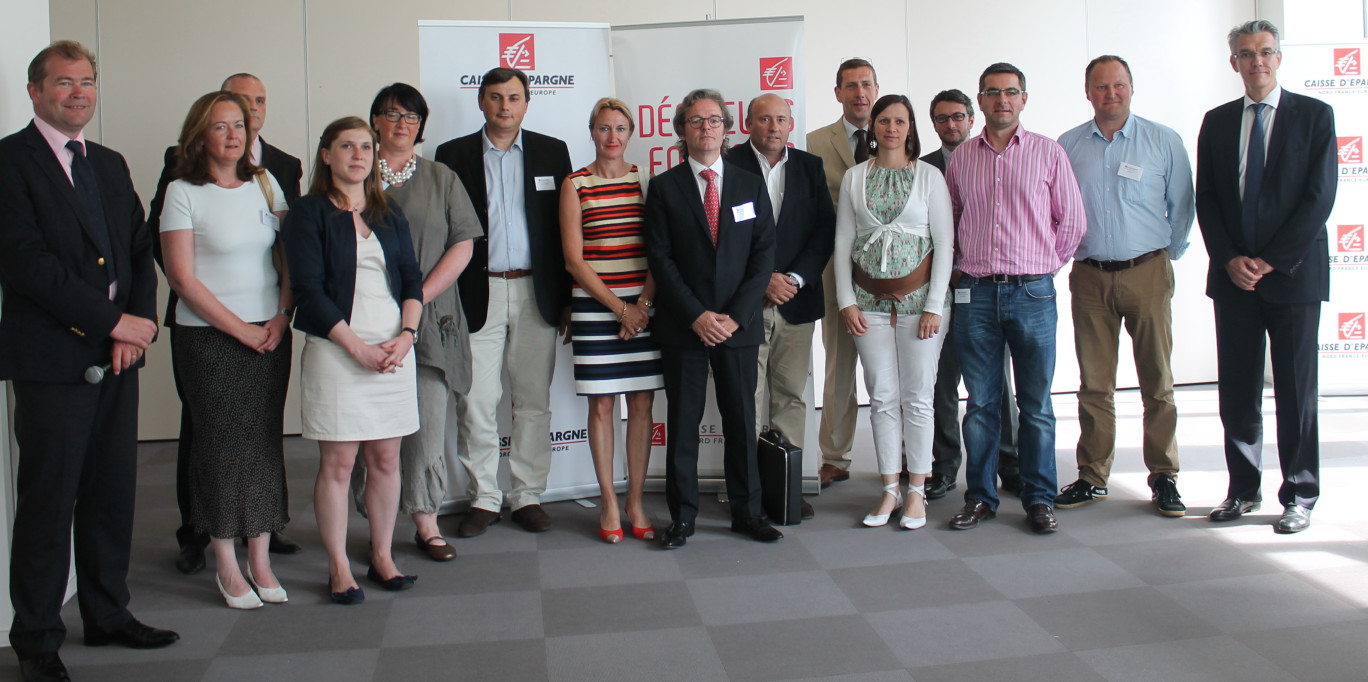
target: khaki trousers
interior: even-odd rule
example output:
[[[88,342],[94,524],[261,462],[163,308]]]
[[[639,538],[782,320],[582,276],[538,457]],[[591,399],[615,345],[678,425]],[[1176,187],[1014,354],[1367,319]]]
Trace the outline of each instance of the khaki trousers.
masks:
[[[825,313],[822,323],[822,330],[825,358],[825,378],[819,428],[819,445],[825,463],[847,471],[850,466],[849,453],[853,445],[858,406],[856,395],[856,366],[858,355],[852,336],[848,332],[842,320],[835,294],[834,268],[830,262],[823,273]]]
[[[460,419],[459,458],[469,477],[467,491],[473,507],[495,512],[501,508],[504,497],[497,480],[500,456],[497,410],[503,394],[501,375],[507,368],[512,392],[513,429],[509,459],[512,488],[507,497],[512,510],[541,502],[551,464],[549,393],[555,365],[557,330],[543,321],[538,310],[531,277],[512,280],[489,278],[489,308],[483,328],[469,335],[472,360],[472,387],[467,396],[457,402]]]
[[[764,308],[763,319],[766,342],[759,347],[758,360],[758,376],[756,393],[757,437],[762,427],[761,416],[768,396],[769,426],[778,430],[792,443],[802,449],[805,444],[807,407],[802,398],[811,367],[812,340],[815,323],[791,324],[784,319],[775,306]]]
[[[1095,267],[1075,262],[1069,275],[1076,350],[1082,376],[1078,399],[1081,433],[1076,452],[1080,479],[1099,487],[1106,487],[1115,453],[1116,434],[1114,396],[1119,347],[1119,331],[1123,323],[1132,341],[1143,406],[1143,456],[1151,485],[1160,474],[1176,478],[1179,466],[1175,431],[1177,416],[1170,359],[1173,346],[1171,304],[1174,288],[1174,276],[1169,256],[1165,252],[1141,265],[1117,272],[1104,272]]]

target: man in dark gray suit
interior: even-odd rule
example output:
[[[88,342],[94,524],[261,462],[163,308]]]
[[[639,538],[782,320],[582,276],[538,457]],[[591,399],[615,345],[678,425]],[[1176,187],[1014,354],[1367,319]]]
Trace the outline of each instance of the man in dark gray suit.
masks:
[[[1273,530],[1292,534],[1306,529],[1319,494],[1318,389],[1317,336],[1322,302],[1329,298],[1327,221],[1335,200],[1338,175],[1333,111],[1325,102],[1282,90],[1275,78],[1281,59],[1277,27],[1260,19],[1237,26],[1229,32],[1230,64],[1243,80],[1245,95],[1207,112],[1199,134],[1195,206],[1210,262],[1206,291],[1215,307],[1220,414],[1225,434],[1225,454],[1230,478],[1227,498],[1209,514],[1212,521],[1230,521],[1259,508],[1263,426],[1262,413],[1265,342],[1271,354],[1277,420],[1277,441],[1283,479],[1277,498],[1284,509]]]

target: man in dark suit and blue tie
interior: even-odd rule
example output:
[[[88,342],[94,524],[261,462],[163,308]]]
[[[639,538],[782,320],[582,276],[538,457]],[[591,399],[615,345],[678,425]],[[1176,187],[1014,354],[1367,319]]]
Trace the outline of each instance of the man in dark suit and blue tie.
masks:
[[[1336,196],[1336,141],[1332,109],[1324,102],[1282,90],[1275,79],[1281,59],[1278,29],[1270,21],[1258,20],[1239,25],[1229,32],[1230,64],[1244,82],[1245,96],[1207,112],[1199,134],[1196,191],[1197,216],[1210,259],[1206,290],[1215,307],[1220,410],[1230,482],[1226,500],[1209,514],[1212,521],[1230,521],[1259,508],[1263,425],[1261,409],[1264,380],[1265,337],[1272,356],[1278,448],[1283,480],[1277,499],[1284,509],[1274,531],[1291,534],[1306,529],[1318,496],[1317,335],[1322,302],[1330,296],[1326,224]]]
[[[647,199],[646,234],[648,263],[658,286],[653,336],[660,341],[668,407],[666,496],[672,522],[661,538],[663,549],[681,548],[695,529],[699,496],[697,475],[698,431],[704,408],[708,370],[712,370],[724,433],[724,470],[732,520],[731,530],[761,542],[776,542],[784,536],[762,519],[755,433],[755,396],[759,345],[764,341],[763,300],[774,267],[775,231],[770,199],[763,179],[723,159],[726,133],[735,124],[722,96],[714,90],[692,90],[677,107],[673,125],[687,159],[651,182]]]
[[[36,117],[27,128],[0,141],[0,281],[4,292],[0,323],[0,379],[11,380],[15,397],[14,428],[19,449],[10,587],[14,616],[9,635],[25,681],[69,679],[57,652],[67,632],[60,616],[74,541],[78,600],[86,645],[119,644],[134,648],[156,648],[174,643],[178,634],[145,626],[129,614],[127,584],[136,479],[138,369],[156,333],[156,284],[149,232],[124,157],[84,138],[83,130],[93,116],[97,98],[95,57],[77,42],[59,41],[40,52],[28,67],[28,90]],[[104,365],[110,372],[101,381],[88,383],[86,369]]]

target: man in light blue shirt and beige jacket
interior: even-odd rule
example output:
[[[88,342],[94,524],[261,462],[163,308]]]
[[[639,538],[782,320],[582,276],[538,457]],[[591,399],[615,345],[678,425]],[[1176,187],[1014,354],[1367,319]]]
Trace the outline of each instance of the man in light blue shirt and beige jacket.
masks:
[[[1122,58],[1106,54],[1091,61],[1085,70],[1086,94],[1095,111],[1095,118],[1063,134],[1058,140],[1070,159],[1086,208],[1088,229],[1077,251],[1070,275],[1075,342],[1080,369],[1079,414],[1081,433],[1077,449],[1079,479],[1061,490],[1054,503],[1058,509],[1071,509],[1105,497],[1115,450],[1115,390],[1120,326],[1131,335],[1143,404],[1143,454],[1154,504],[1161,515],[1179,518],[1186,513],[1175,483],[1179,466],[1175,431],[1177,416],[1171,371],[1173,272],[1171,261],[1183,256],[1195,212],[1192,170],[1180,136],[1171,129],[1131,114],[1132,77],[1127,63]]]

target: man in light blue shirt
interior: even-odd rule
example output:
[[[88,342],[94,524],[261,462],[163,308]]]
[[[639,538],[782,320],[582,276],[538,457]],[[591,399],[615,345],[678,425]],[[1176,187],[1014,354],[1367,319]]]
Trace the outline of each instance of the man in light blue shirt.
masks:
[[[1153,501],[1161,516],[1182,517],[1186,510],[1177,491],[1176,409],[1171,369],[1173,272],[1171,262],[1183,255],[1195,213],[1192,170],[1180,136],[1171,129],[1131,114],[1132,79],[1128,64],[1120,57],[1106,54],[1091,61],[1085,70],[1086,93],[1096,117],[1058,138],[1069,157],[1084,200],[1088,225],[1070,273],[1075,342],[1080,367],[1079,414],[1081,433],[1076,452],[1080,478],[1060,491],[1054,507],[1067,510],[1104,498],[1115,450],[1115,391],[1119,333],[1123,324],[1132,338],[1143,405],[1143,454]]]

